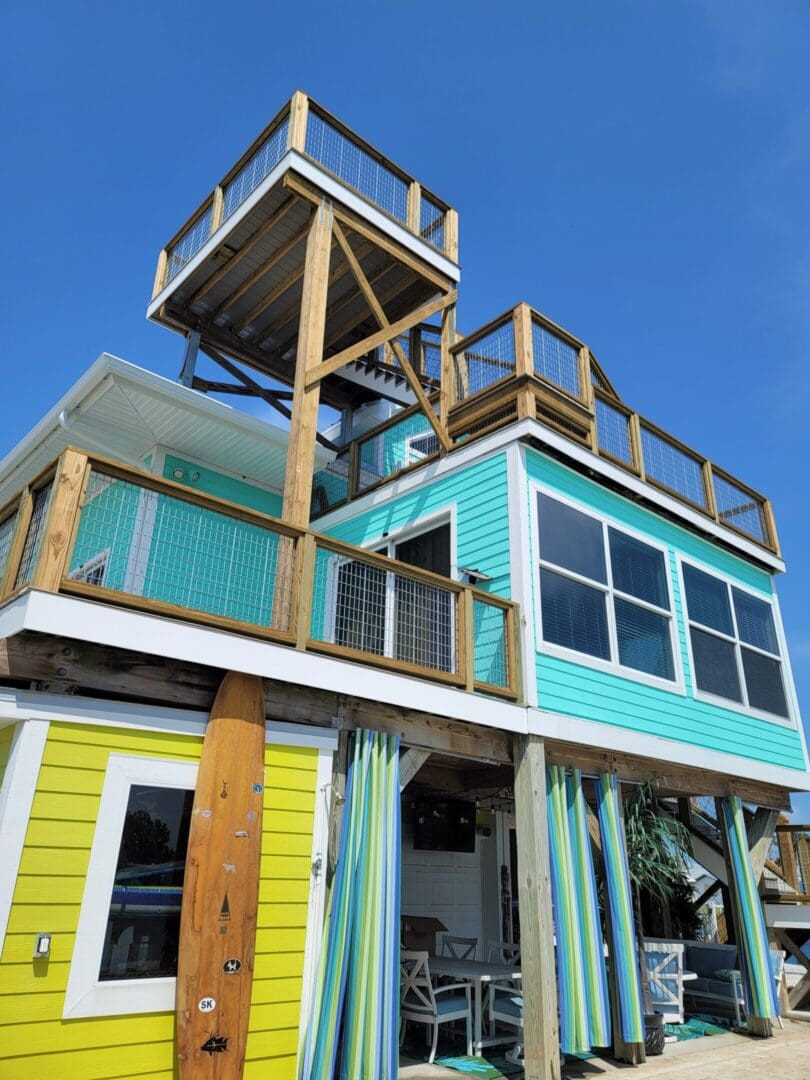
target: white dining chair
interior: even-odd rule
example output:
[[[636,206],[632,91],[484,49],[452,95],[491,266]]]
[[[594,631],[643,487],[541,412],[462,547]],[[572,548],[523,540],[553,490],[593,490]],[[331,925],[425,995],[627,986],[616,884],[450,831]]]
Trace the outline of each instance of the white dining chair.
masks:
[[[490,941],[488,948],[488,958],[489,962],[497,963],[512,964],[519,965],[521,957],[521,948],[520,944],[502,941]]]
[[[431,982],[428,952],[402,951],[400,955],[401,981],[400,1010],[400,1046],[404,1041],[407,1022],[411,1021],[427,1025],[426,1035],[430,1043],[429,1064],[434,1063],[440,1025],[460,1020],[466,1020],[467,1057],[473,1057],[473,1030],[471,988],[470,983],[459,983],[436,987]]]
[[[463,937],[447,934],[443,934],[441,940],[440,955],[457,959],[469,960],[474,959],[478,944],[478,939],[474,937]]]
[[[516,1028],[520,1034],[513,1048],[506,1055],[507,1060],[515,1064],[522,1064],[522,1057],[523,1043],[522,1039],[523,1023],[523,994],[507,983],[491,983],[489,989],[489,1022],[490,1030],[494,1032],[496,1022]]]

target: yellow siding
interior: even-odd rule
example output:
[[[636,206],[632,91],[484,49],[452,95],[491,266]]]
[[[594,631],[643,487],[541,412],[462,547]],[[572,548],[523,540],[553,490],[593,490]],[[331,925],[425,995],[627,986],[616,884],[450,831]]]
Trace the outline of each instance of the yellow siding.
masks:
[[[0,964],[0,1034],[3,1080],[58,1076],[66,1080],[106,1080],[115,1076],[170,1080],[174,1075],[173,1013],[61,1021],[65,992],[104,776],[110,752],[194,761],[199,758],[202,738],[52,722],[43,759]],[[245,1076],[294,1080],[303,971],[318,750],[267,745],[265,803],[256,957]],[[31,960],[35,932],[47,929],[55,934],[49,961]],[[11,729],[0,729],[0,775],[5,764]]]
[[[7,725],[0,728],[0,787],[2,787],[11,747],[11,743],[14,735],[15,725]]]

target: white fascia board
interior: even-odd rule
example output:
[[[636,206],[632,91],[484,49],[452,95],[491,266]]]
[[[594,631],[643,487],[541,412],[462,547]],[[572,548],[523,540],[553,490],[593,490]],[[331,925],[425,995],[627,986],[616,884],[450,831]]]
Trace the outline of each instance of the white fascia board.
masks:
[[[558,741],[590,746],[602,750],[628,754],[719,773],[744,779],[764,782],[785,788],[791,791],[810,791],[810,771],[774,766],[745,757],[718,751],[699,748],[682,742],[618,727],[613,725],[537,709],[528,709],[528,732]]]
[[[68,596],[29,590],[0,611],[0,637],[26,630],[77,638],[118,648],[142,651],[146,645],[155,655],[214,667],[240,671],[351,696],[361,695],[365,698],[411,709],[416,701],[422,710],[502,730],[526,733],[525,707],[368,666],[190,623]]]
[[[530,425],[530,435],[566,457],[581,464],[638,495],[647,502],[662,508],[696,528],[699,532],[708,533],[776,573],[785,572],[784,561],[752,541],[734,533],[675,498],[662,492],[584,447],[569,440],[534,420],[526,420],[526,424]]]
[[[355,213],[391,237],[424,261],[455,282],[460,280],[460,268],[436,249],[408,230],[380,209],[304,156],[293,150],[288,150],[259,185],[235,211],[225,219],[197,253],[164,287],[150,302],[147,308],[147,317],[151,319],[185,280],[220,247],[224,240],[282,178],[287,171],[294,171]]]

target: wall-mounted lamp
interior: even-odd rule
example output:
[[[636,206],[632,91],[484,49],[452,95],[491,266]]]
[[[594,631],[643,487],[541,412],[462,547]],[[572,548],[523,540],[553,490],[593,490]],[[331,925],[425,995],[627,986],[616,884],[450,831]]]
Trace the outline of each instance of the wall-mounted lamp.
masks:
[[[465,567],[459,567],[459,573],[465,583],[475,586],[492,580],[491,576],[479,570]]]

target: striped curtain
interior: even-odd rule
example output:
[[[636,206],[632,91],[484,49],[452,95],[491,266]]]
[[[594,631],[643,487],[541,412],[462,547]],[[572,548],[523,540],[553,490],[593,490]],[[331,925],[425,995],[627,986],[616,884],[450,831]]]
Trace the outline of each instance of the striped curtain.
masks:
[[[613,957],[618,994],[622,1038],[627,1043],[642,1043],[646,1039],[642,1013],[636,937],[624,832],[621,816],[617,775],[613,773],[603,773],[598,776],[596,784],[598,811],[613,941]]]
[[[398,1069],[400,895],[401,828],[400,821],[399,737],[358,729],[348,772],[336,870],[328,902],[325,930],[311,1012],[299,1058],[299,1080],[396,1080]]]
[[[552,894],[556,938],[561,1050],[566,1053],[586,1052],[593,1046],[604,1046],[610,1044],[610,1024],[603,942],[599,917],[595,879],[580,770],[573,770],[569,775],[561,766],[550,766],[547,771],[547,788]]]
[[[780,1009],[776,985],[771,971],[768,939],[762,906],[750,859],[747,836],[741,800],[737,795],[720,799],[726,845],[727,863],[731,871],[729,885],[732,893],[747,1010],[750,1016],[773,1020],[780,1015]]]

